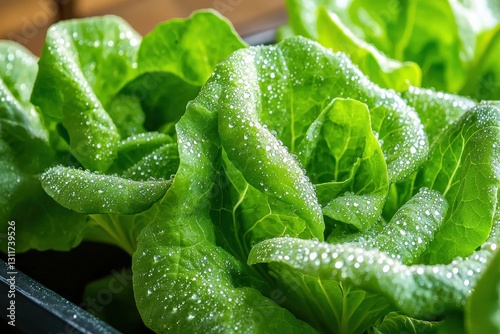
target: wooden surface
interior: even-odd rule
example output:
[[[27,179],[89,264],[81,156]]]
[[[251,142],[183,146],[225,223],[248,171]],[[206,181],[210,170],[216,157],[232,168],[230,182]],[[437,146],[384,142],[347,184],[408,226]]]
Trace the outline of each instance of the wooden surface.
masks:
[[[214,8],[231,21],[240,35],[247,36],[265,30],[274,28],[284,23],[287,19],[283,0],[57,0],[0,0],[0,39],[7,39],[14,40],[24,45],[35,54],[39,55],[44,41],[47,28],[59,19],[83,17],[110,14],[121,16],[131,24],[137,31],[143,35],[147,33],[160,22],[176,17],[187,17],[195,10],[203,8]]]

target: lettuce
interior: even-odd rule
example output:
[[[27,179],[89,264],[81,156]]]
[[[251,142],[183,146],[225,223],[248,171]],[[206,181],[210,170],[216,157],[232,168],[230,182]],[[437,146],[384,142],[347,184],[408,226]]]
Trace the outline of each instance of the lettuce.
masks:
[[[498,332],[498,267],[500,168],[500,102],[471,100],[482,96],[483,74],[495,78],[497,63],[491,60],[496,49],[497,10],[476,27],[472,18],[485,12],[483,7],[455,2],[374,3],[366,1],[288,0],[290,24],[281,30],[282,36],[298,34],[273,45],[248,47],[223,17],[212,11],[195,12],[189,19],[176,19],[162,24],[142,38],[125,21],[111,16],[60,22],[50,28],[40,60],[15,43],[0,42],[0,180],[1,228],[10,220],[16,221],[17,250],[70,250],[86,240],[114,244],[132,255],[133,295],[129,289],[119,295],[122,305],[136,305],[144,324],[156,332],[379,333],[422,332],[436,333],[462,327],[471,333]],[[109,276],[87,286],[86,295],[109,282]],[[426,12],[443,18],[425,26]],[[111,321],[120,310],[100,312]],[[469,81],[472,68],[482,73]],[[493,88],[486,97],[498,96]],[[443,34],[431,33],[437,26]]]
[[[494,55],[498,50],[498,32],[500,28],[500,9],[498,2],[490,0],[470,1],[391,1],[387,2],[360,0],[339,1],[335,0],[287,0],[286,4],[290,15],[290,21],[282,36],[300,35],[316,40],[326,47],[349,54],[351,58],[370,79],[383,87],[392,88],[398,91],[405,91],[411,86],[420,86],[468,96],[478,99],[500,99],[500,92],[498,82],[500,68]]]

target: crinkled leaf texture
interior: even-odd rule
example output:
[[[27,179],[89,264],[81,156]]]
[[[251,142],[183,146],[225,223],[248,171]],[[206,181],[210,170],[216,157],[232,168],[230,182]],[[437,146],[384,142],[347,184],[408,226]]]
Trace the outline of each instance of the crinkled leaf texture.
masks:
[[[348,1],[343,3],[333,0],[287,0],[287,9],[290,16],[289,26],[294,34],[310,38],[335,51],[345,52],[352,60],[372,81],[385,88],[394,89],[398,91],[405,91],[410,86],[420,86],[422,78],[421,69],[417,64],[410,61],[401,61],[401,58],[389,58],[393,55],[386,54],[375,46],[370,44],[370,40],[365,41],[366,36],[364,30],[357,25],[353,23],[348,11],[349,6],[355,7],[355,3],[360,3],[360,1]]]
[[[312,160],[328,155],[329,162],[337,159],[339,165],[326,173],[342,175],[345,188],[357,196],[382,195],[387,189],[389,180],[399,179],[411,174],[422,163],[427,151],[426,137],[416,114],[398,95],[374,85],[345,57],[303,38],[294,38],[273,46],[254,47],[238,51],[218,66],[198,97],[188,105],[186,113],[176,127],[180,162],[179,169],[165,197],[148,211],[152,221],[139,237],[138,248],[134,256],[135,292],[141,314],[148,326],[158,331],[177,328],[212,330],[228,330],[238,328],[262,328],[261,319],[280,319],[271,330],[289,326],[302,326],[289,313],[258,294],[251,286],[262,286],[269,277],[262,271],[244,266],[252,244],[265,239],[286,235],[302,238],[322,240],[324,228],[322,212],[314,187],[295,155],[303,149],[302,158]],[[330,140],[329,134],[340,137],[339,133],[352,133],[350,138],[341,142]],[[353,291],[352,295],[359,301],[366,293]],[[387,302],[381,309],[382,315],[389,311]],[[323,173],[311,164],[311,173]],[[329,195],[325,192],[325,197],[337,197],[338,191]],[[365,322],[363,326],[378,318],[379,314]],[[341,97],[355,97],[359,102]],[[263,306],[273,311],[263,313]],[[355,182],[353,175],[362,176]]]
[[[216,157],[220,152],[220,142],[217,132],[217,110],[210,111],[219,101],[213,93],[218,89],[217,84],[210,85],[200,97],[189,105],[187,111],[176,126],[179,146],[180,166],[172,185],[164,198],[148,211],[152,221],[143,231],[139,237],[137,250],[133,257],[134,289],[139,311],[147,326],[157,332],[175,331],[180,332],[215,332],[262,331],[279,333],[288,332],[314,332],[311,327],[295,319],[293,315],[249,286],[245,267],[224,249],[216,245],[214,226],[210,214],[211,202],[213,198],[212,188],[215,181],[214,171],[218,169]]]
[[[39,63],[39,71],[33,89],[31,100],[41,111],[46,127],[51,128],[56,124],[63,127],[68,136],[66,140],[71,152],[85,168],[96,171],[105,172],[116,158],[116,146],[120,138],[119,130],[113,119],[107,111],[116,95],[125,84],[136,75],[136,54],[142,38],[124,21],[118,17],[108,16],[80,20],[69,20],[55,24],[48,31],[43,51]]]
[[[306,36],[334,49],[349,54],[370,78],[382,86],[402,91],[412,85],[420,86],[420,77],[423,87],[432,87],[438,90],[474,97],[479,100],[500,98],[499,80],[500,68],[496,60],[500,44],[500,7],[495,0],[461,1],[443,1],[423,0],[419,1],[323,0],[287,0],[287,8],[290,19],[287,28],[288,37],[292,34]]]
[[[468,333],[472,334],[489,333],[495,333],[500,332],[500,253],[498,250],[495,256],[486,269],[483,275],[479,280],[475,289],[467,302],[467,306],[465,312],[465,322]]]
[[[386,302],[405,314],[417,318],[425,318],[439,316],[445,312],[462,310],[471,291],[475,287],[481,272],[491,258],[493,249],[496,249],[498,240],[496,234],[470,257],[465,259],[459,258],[447,265],[405,265],[380,250],[368,250],[348,244],[338,244],[334,245],[322,242],[289,238],[277,238],[264,241],[254,247],[249,256],[249,264],[267,263],[279,281],[282,273],[291,272],[295,275],[304,275],[314,278],[318,281],[334,281],[382,296]],[[295,285],[291,289],[305,289],[304,285]],[[325,295],[329,295],[327,291],[322,291]],[[286,286],[289,282],[281,281]],[[298,294],[305,294],[302,290]]]
[[[409,87],[409,89],[401,94],[403,99],[411,106],[415,109],[423,125],[431,147],[437,139],[443,132],[443,130],[450,126],[468,110],[477,105],[477,103],[470,99],[462,96],[439,92],[429,89],[414,87]]]
[[[15,149],[15,155],[20,167],[27,173],[37,173],[48,165],[48,161],[54,156],[48,145],[48,134],[42,123],[41,118],[29,100],[38,68],[36,63],[38,59],[24,48],[16,43],[0,40],[0,136],[7,144]]]
[[[130,99],[139,103],[145,115],[145,121],[144,126],[149,130],[159,130],[169,133],[174,130],[174,126],[186,109],[187,102],[195,98],[212,73],[217,64],[228,57],[232,52],[246,46],[229,22],[214,11],[202,10],[193,13],[188,19],[173,19],[159,25],[144,37],[137,54],[138,69],[138,76],[120,92],[120,98]]]
[[[421,180],[418,184],[440,191],[449,203],[450,208],[448,216],[424,255],[422,263],[447,263],[457,256],[468,256],[487,239],[494,223],[500,188],[500,148],[498,144],[500,137],[500,102],[483,102],[467,112],[458,120],[446,129],[434,145],[428,161],[424,165],[421,172]]]
[[[176,107],[177,114],[164,108],[171,118],[154,120],[156,127],[167,132],[184,112],[186,102],[193,98],[208,78],[216,64],[228,56],[233,51],[245,45],[226,20],[212,12],[200,12],[185,20],[174,20],[159,27],[144,40],[122,19],[110,16],[60,22],[49,29],[38,70],[35,57],[13,43],[2,43],[0,81],[2,137],[7,143],[1,142],[2,159],[0,167],[2,171],[2,221],[16,219],[19,237],[18,252],[32,248],[45,249],[68,249],[77,245],[82,239],[107,242],[118,245],[131,254],[135,251],[136,236],[147,223],[141,213],[162,198],[169,186],[171,176],[176,173],[179,163],[177,143],[167,134],[155,132],[144,132],[144,123],[150,114],[159,114],[155,108],[167,101]],[[210,33],[195,44],[192,37],[210,28]],[[161,84],[153,78],[155,74],[170,76]],[[183,87],[190,85],[195,88],[189,95]],[[147,101],[144,92],[152,93],[153,97]],[[198,67],[188,66],[195,61]],[[55,164],[60,166],[44,171]],[[43,192],[40,181],[49,196]],[[67,166],[85,168],[74,169]]]
[[[264,137],[258,138],[265,142],[254,143],[249,129],[260,129],[260,123],[267,126],[259,132],[271,134],[285,145],[291,153],[296,153],[298,146],[305,136],[310,125],[330,103],[335,97],[349,97],[366,104],[370,111],[372,130],[377,134],[386,160],[390,181],[395,181],[406,177],[417,168],[426,156],[428,150],[426,137],[417,115],[413,109],[407,106],[403,100],[392,91],[382,89],[370,82],[348,58],[339,53],[334,53],[318,44],[302,38],[292,38],[278,45],[264,48],[252,48],[239,59],[233,58],[234,75],[232,79],[236,84],[233,89],[238,94],[227,98],[227,103],[232,109],[232,113],[224,114],[221,136],[224,142],[225,132],[236,135],[230,137],[234,140],[233,151],[227,150],[229,158],[233,155],[232,151],[243,152],[244,145],[251,145],[262,152],[279,143],[271,142]],[[248,117],[235,117],[244,110]],[[242,65],[253,62],[255,66]]]
[[[440,328],[442,327],[440,322],[436,322],[420,320],[396,313],[397,312],[391,312],[386,316],[380,324],[375,326],[373,330],[374,334],[399,334],[403,333],[412,334],[436,334],[440,333]]]
[[[323,207],[323,214],[338,221],[355,226],[359,230],[365,230],[373,225],[379,218],[388,192],[389,184],[387,168],[381,148],[377,139],[372,131],[369,111],[366,105],[355,100],[343,99],[334,99],[329,105],[324,108],[319,116],[309,127],[297,150],[298,159],[305,168],[313,183],[315,183],[319,202]]]
[[[85,216],[75,213],[60,206],[43,191],[37,176],[57,158],[56,152],[50,147],[48,132],[44,127],[40,116],[29,100],[37,72],[36,57],[19,45],[11,42],[1,41],[0,47],[0,228],[6,232],[9,219],[16,222],[16,252],[24,252],[30,249],[46,250],[48,249],[67,250],[79,244],[82,240],[85,227]],[[2,252],[8,250],[3,236],[0,244]],[[66,222],[71,220],[71,226]]]
[[[170,180],[146,181],[135,181],[115,176],[93,173],[87,171],[61,166],[49,168],[41,177],[41,183],[44,190],[59,203],[65,207],[77,212],[89,214],[106,213],[113,213],[126,214],[139,213],[146,210],[163,197],[171,183]]]
[[[379,222],[376,226],[364,233],[355,233],[347,235],[335,235],[334,233],[328,238],[328,242],[333,243],[349,242],[365,249],[376,249],[385,252],[391,257],[400,261],[405,264],[409,265],[415,263],[426,250],[435,237],[436,233],[440,230],[447,214],[448,206],[447,202],[439,192],[425,188],[421,188],[419,192],[406,202],[393,216],[389,222],[383,225]]]
[[[278,286],[285,290],[288,298],[287,306],[304,316],[311,323],[326,332],[345,333],[361,333],[389,312],[397,309],[383,294],[361,285],[357,286],[344,275],[329,278],[286,266],[271,264],[271,273],[276,279]],[[311,260],[319,266],[322,260],[329,258],[336,270],[344,266],[352,267],[353,262],[364,262],[364,252],[377,251],[366,261],[377,261],[380,255],[380,261],[397,262],[411,264],[423,251],[442,221],[446,211],[446,204],[440,194],[425,188],[401,208],[387,225],[380,230],[374,229],[364,233],[353,234],[339,238],[337,245],[325,253],[306,250],[297,250],[288,255],[278,254],[279,259],[289,260],[298,257]],[[253,247],[248,262],[253,263],[262,244],[271,245],[273,238]],[[309,312],[304,312],[302,306],[298,309],[296,305],[308,305]],[[347,261],[341,253],[345,251],[344,248],[348,250]],[[388,272],[388,265],[383,267],[383,272]],[[361,264],[357,263],[355,267],[361,270]],[[299,245],[295,243],[290,249]],[[330,242],[336,242],[329,237]]]

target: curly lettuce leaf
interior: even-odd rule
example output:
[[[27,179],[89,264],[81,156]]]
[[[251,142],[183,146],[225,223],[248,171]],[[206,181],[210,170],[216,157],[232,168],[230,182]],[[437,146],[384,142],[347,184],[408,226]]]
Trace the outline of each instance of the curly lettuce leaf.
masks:
[[[496,58],[499,43],[500,10],[496,0],[467,1],[399,1],[377,2],[366,0],[287,0],[287,8],[290,19],[287,29],[288,37],[292,33],[314,39],[337,50],[345,52],[375,81],[382,86],[386,84],[399,91],[403,91],[411,85],[419,85],[421,76],[422,86],[452,93],[457,93],[479,99],[496,99],[500,98],[498,85],[499,67]]]
[[[151,179],[167,179],[175,175],[179,165],[179,159],[178,148],[175,143],[168,143],[151,152],[143,157],[133,165],[126,169],[122,174],[123,177],[138,181],[145,181]]]
[[[0,212],[1,226],[6,232],[7,230],[8,222],[11,217],[11,211],[19,199],[19,194],[22,189],[24,183],[29,182],[27,177],[16,164],[14,152],[12,150],[3,140],[0,140],[0,151],[1,155],[0,164],[0,187],[1,191],[0,202]]]
[[[361,1],[351,1],[343,2],[332,0],[288,0],[287,7],[290,18],[289,26],[296,35],[301,35],[315,40],[335,51],[339,51],[347,53],[355,64],[374,82],[385,88],[391,88],[397,91],[404,91],[411,85],[420,86],[422,76],[420,67],[415,63],[408,61],[403,61],[399,58],[392,59],[370,43],[371,42],[366,35],[364,27],[356,25],[350,12],[355,12],[354,8],[365,7],[357,3]],[[385,31],[379,28],[378,32]]]
[[[168,135],[156,132],[144,132],[130,136],[120,141],[117,145],[117,156],[111,167],[109,168],[108,173],[116,173],[120,174],[138,163],[143,158],[159,148],[165,145],[173,143],[173,139]]]
[[[428,321],[416,319],[403,315],[399,314],[395,312],[391,312],[386,316],[380,324],[376,325],[373,329],[373,333],[378,334],[398,334],[402,333],[413,334],[438,334],[442,331],[439,330],[443,327],[441,322],[433,321]]]
[[[430,242],[434,240],[437,231],[439,231],[447,214],[448,204],[442,195],[438,191],[422,188],[413,197],[400,207],[388,223],[384,225],[379,224],[370,230],[364,233],[355,233],[347,236],[343,235],[333,234],[328,238],[328,242],[333,243],[349,242],[365,249],[377,249],[386,253],[391,257],[408,265],[415,263],[428,247]]]
[[[216,183],[213,191],[214,199],[212,206],[212,218],[218,234],[219,244],[240,260],[245,262],[252,245],[273,236],[294,236],[304,238],[322,238],[322,233],[314,233],[319,230],[323,227],[318,223],[311,224],[316,230],[310,229],[302,214],[298,212],[293,204],[287,203],[274,196],[270,196],[248,183],[243,175],[231,162],[227,157],[227,153],[223,152],[221,167],[216,176]]]
[[[139,237],[137,249],[133,256],[134,290],[139,311],[147,326],[159,333],[181,328],[186,331],[218,332],[244,330],[274,332],[313,332],[312,328],[294,318],[289,312],[263,296],[249,285],[244,265],[216,244],[215,232],[210,213],[211,202],[213,198],[212,188],[215,181],[214,171],[218,169],[216,158],[220,150],[220,142],[217,132],[217,110],[210,111],[217,99],[210,94],[217,91],[217,85],[208,85],[204,94],[189,105],[186,113],[176,125],[179,147],[180,165],[171,187],[164,198],[149,210],[149,216],[152,221],[143,231]]]
[[[468,110],[477,105],[477,102],[463,96],[440,92],[430,89],[414,87],[409,87],[409,89],[401,94],[402,98],[411,106],[415,109],[423,125],[430,144],[432,146],[445,129],[455,122]]]
[[[388,57],[372,45],[357,37],[345,26],[337,15],[323,7],[319,7],[317,16],[318,42],[334,51],[338,51],[347,53],[351,59],[370,80],[385,88],[391,88],[397,91],[405,91],[411,86],[421,86],[422,76],[420,67],[414,62],[406,61],[402,62]]]
[[[49,139],[48,133],[38,112],[30,102],[30,95],[38,70],[36,57],[21,46],[11,42],[1,41],[0,46],[0,192],[0,229],[7,231],[8,221],[16,221],[16,251],[20,253],[32,249],[45,250],[49,249],[68,250],[79,244],[83,237],[85,226],[85,216],[63,208],[54,201],[42,190],[37,175],[58,159],[64,158],[57,155]],[[6,234],[3,232],[0,245],[2,251],[7,252]],[[72,221],[68,226],[67,221]]]
[[[245,145],[251,144],[263,154],[267,148],[286,146],[291,153],[296,153],[298,146],[305,136],[309,126],[335,97],[347,97],[355,99],[366,104],[370,110],[372,130],[377,133],[386,160],[390,180],[395,181],[411,174],[424,159],[427,153],[427,141],[418,117],[412,108],[408,107],[394,92],[382,89],[370,82],[352,63],[349,59],[339,53],[335,54],[317,44],[302,38],[292,38],[274,46],[248,49],[237,57],[231,57],[233,71],[231,79],[234,83],[233,93],[226,103],[231,112],[222,119],[225,123],[221,135],[234,134],[231,138],[235,152],[243,152]],[[250,136],[245,140],[245,131],[254,126],[260,133],[259,144]],[[238,119],[239,110],[244,110],[250,116]],[[267,138],[270,134],[282,143]],[[231,159],[232,151],[226,150]],[[255,66],[248,65],[253,62]],[[245,161],[240,162],[245,165]]]
[[[226,58],[234,51],[246,46],[227,20],[214,11],[204,10],[193,13],[188,19],[173,19],[159,25],[144,37],[137,54],[138,70],[138,76],[123,89],[119,96],[138,102],[145,114],[145,128],[149,130],[159,130],[169,133],[173,132],[175,124],[185,111],[187,102],[195,98],[217,64]]]
[[[39,181],[32,181],[37,185],[28,190],[24,189],[22,198],[11,211],[10,218],[16,222],[16,252],[25,252],[32,249],[43,251],[48,250],[67,251],[77,246],[84,240],[87,229],[87,219],[86,215],[70,210],[62,206],[45,193],[41,187]],[[6,245],[2,244],[2,250],[6,250]]]
[[[319,202],[323,207],[323,214],[331,218],[344,223],[353,225],[360,230],[365,230],[376,222],[380,216],[389,186],[387,167],[379,142],[372,131],[369,111],[366,105],[355,100],[335,99],[324,108],[316,120],[311,124],[297,150],[298,159],[306,169],[311,181],[315,184]]]
[[[170,185],[170,180],[144,181],[136,181],[116,176],[94,173],[86,171],[67,167],[60,166],[53,167],[44,172],[40,179],[43,188],[47,193],[50,196],[63,206],[76,212],[88,214],[105,213],[113,213],[126,214],[139,213],[147,209],[164,196]]]
[[[141,38],[125,21],[116,17],[105,17],[66,21],[55,24],[49,29],[39,63],[39,71],[33,89],[31,100],[41,112],[47,127],[52,123],[59,124],[67,132],[70,151],[86,169],[103,172],[107,170],[116,156],[116,146],[120,138],[119,130],[107,110],[115,96],[125,84],[136,75],[136,55]]]
[[[456,122],[446,129],[434,146],[428,161],[424,165],[420,176],[421,180],[419,184],[440,191],[449,203],[450,209],[447,217],[422,259],[422,263],[446,263],[458,256],[468,256],[487,239],[494,223],[497,207],[500,182],[500,153],[498,143],[500,136],[500,104],[493,102],[483,102],[466,113]]]
[[[311,240],[303,240],[291,238],[279,238],[263,241],[254,247],[249,256],[248,264],[269,263],[278,280],[282,272],[291,270],[298,275],[308,275],[320,280],[332,280],[380,295],[398,310],[409,316],[417,318],[426,318],[439,316],[444,313],[462,310],[471,291],[476,285],[481,272],[490,260],[498,241],[497,237],[493,237],[469,258],[459,258],[447,265],[415,265],[407,266],[378,250],[368,250],[348,244],[338,244],[334,245]]]
[[[0,138],[13,148],[18,166],[26,173],[30,174],[37,173],[47,167],[56,156],[49,146],[48,132],[43,126],[41,118],[29,100],[31,92],[38,70],[36,57],[23,47],[12,42],[0,41]]]
[[[495,255],[479,280],[476,287],[467,302],[465,313],[465,323],[468,333],[472,334],[487,333],[494,333],[500,331],[500,252],[497,251]]]
[[[401,93],[401,97],[405,100],[407,104],[414,108],[423,126],[431,147],[435,144],[446,128],[450,127],[454,123],[470,109],[477,105],[477,102],[465,97],[457,95],[435,91],[436,90],[415,87],[411,87],[406,91]],[[417,181],[417,172],[401,181],[391,184],[389,193],[384,208],[383,215],[385,219],[389,220],[396,211],[417,192],[420,185]]]
[[[271,266],[270,274],[279,281],[277,289],[283,293],[286,307],[324,333],[364,333],[374,323],[379,319],[395,309],[383,296],[334,280],[320,278],[316,276],[303,273],[288,267],[281,266],[278,270]]]
[[[344,280],[344,276],[340,279],[335,279],[319,277],[308,272],[298,272],[296,269],[280,266],[278,269],[272,267],[271,273],[276,279],[278,286],[283,287],[291,300],[287,305],[297,314],[301,314],[311,323],[327,332],[350,333],[361,333],[379,319],[391,311],[398,310],[386,298],[370,289],[352,285]],[[439,193],[429,190],[422,190],[399,210],[391,221],[380,229],[376,228],[364,233],[357,233],[346,236],[329,236],[328,242],[336,242],[338,247],[356,247],[361,252],[355,256],[349,255],[345,265],[349,266],[363,251],[375,250],[380,253],[383,258],[391,259],[399,263],[411,264],[417,259],[440,226],[446,211],[446,204]],[[308,256],[318,264],[320,263],[319,256],[325,260],[329,255],[312,252],[300,256]],[[255,248],[260,249],[260,243],[253,248],[249,258],[250,264],[255,258]],[[304,306],[298,307],[294,305],[308,305],[309,312],[303,312]],[[295,255],[285,255],[285,259],[292,259]],[[339,256],[339,252],[335,251],[334,257]],[[336,267],[342,266],[339,261]],[[358,269],[360,264],[355,264]]]

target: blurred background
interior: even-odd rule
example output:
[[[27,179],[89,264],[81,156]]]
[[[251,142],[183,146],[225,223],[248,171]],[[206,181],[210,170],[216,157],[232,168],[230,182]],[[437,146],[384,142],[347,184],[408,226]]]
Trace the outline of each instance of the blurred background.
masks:
[[[252,37],[259,33],[265,35],[260,37],[265,39],[277,27],[287,21],[284,0],[124,0],[0,0],[0,39],[7,39],[16,41],[27,47],[30,51],[39,56],[43,45],[47,28],[58,20],[110,14],[121,16],[131,24],[140,34],[145,35],[159,23],[175,17],[187,17],[195,10],[203,8],[213,8],[229,19],[242,37],[250,38],[249,42],[252,43]]]

